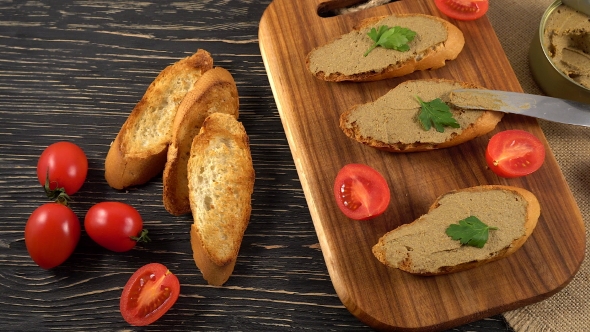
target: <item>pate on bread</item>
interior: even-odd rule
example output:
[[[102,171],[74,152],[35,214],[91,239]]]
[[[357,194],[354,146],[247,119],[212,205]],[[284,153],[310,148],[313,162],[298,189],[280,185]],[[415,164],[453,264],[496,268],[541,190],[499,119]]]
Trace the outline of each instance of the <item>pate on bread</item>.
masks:
[[[480,88],[473,84],[443,79],[408,80],[398,85],[387,93],[373,102],[357,105],[341,114],[339,125],[343,132],[349,137],[359,142],[372,147],[392,152],[404,152],[425,151],[454,146],[490,132],[495,128],[504,114],[500,112],[481,110],[464,110],[451,106],[450,111],[460,126],[457,128],[445,127],[443,132],[439,132],[433,127],[426,131],[418,119],[421,105],[417,97],[427,102],[439,98],[444,102],[448,103],[450,91],[461,88]]]
[[[340,36],[336,39],[311,51],[307,56],[306,61],[308,70],[318,79],[335,82],[344,81],[373,81],[406,75],[419,70],[436,69],[445,65],[446,61],[455,59],[461,51],[465,43],[463,33],[455,26],[446,20],[433,16],[421,14],[395,14],[397,15],[375,17],[364,20],[350,32]],[[414,39],[407,45],[411,48],[407,51],[400,51],[378,47],[365,56],[365,52],[373,43],[371,38],[366,35],[372,28],[378,29],[382,24],[391,27],[399,26],[416,32]]]
[[[385,265],[418,275],[437,275],[467,270],[511,255],[522,246],[532,233],[540,215],[540,205],[534,194],[527,190],[518,187],[498,185],[483,185],[449,192],[440,196],[431,206],[428,213],[408,224],[404,224],[382,236],[372,250],[376,258]],[[445,233],[450,224],[457,224],[460,220],[474,216],[488,226],[498,228],[489,232],[489,239],[482,248],[462,244]]]

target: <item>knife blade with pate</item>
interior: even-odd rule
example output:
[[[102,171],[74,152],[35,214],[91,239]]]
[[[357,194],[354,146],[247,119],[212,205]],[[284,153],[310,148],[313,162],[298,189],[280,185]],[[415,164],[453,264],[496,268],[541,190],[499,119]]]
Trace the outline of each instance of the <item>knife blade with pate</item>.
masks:
[[[479,89],[455,89],[449,95],[449,103],[454,105],[459,108],[468,109],[483,109],[523,115],[561,123],[590,127],[590,104],[581,103],[576,101],[538,95],[495,90]]]

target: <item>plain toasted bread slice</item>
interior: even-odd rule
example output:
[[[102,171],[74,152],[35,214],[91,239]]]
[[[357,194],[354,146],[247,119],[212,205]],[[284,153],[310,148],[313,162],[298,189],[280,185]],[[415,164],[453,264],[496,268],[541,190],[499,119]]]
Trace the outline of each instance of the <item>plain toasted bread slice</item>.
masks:
[[[409,224],[404,224],[382,236],[372,250],[376,258],[385,265],[418,275],[437,275],[467,270],[508,256],[520,248],[534,231],[540,214],[540,205],[534,194],[527,190],[517,187],[497,185],[484,185],[450,192],[439,197],[432,205],[427,213]],[[446,234],[446,229],[452,224],[457,224],[460,220],[474,216],[490,227],[497,227],[497,230],[490,230],[488,240],[482,248],[462,244]]]
[[[188,181],[190,205],[194,221],[191,227],[191,244],[195,263],[209,284],[219,286],[225,283],[232,274],[245,231],[249,222],[251,210],[251,197],[253,190],[255,175],[249,145],[249,139],[243,126],[234,116],[222,113],[213,113],[206,118],[199,133],[192,142],[191,153],[188,163]]]
[[[465,42],[463,34],[458,28],[446,20],[433,16],[421,14],[395,14],[397,15],[375,17],[366,19],[351,31],[326,44],[316,48],[307,55],[306,61],[309,71],[318,79],[335,82],[344,81],[373,81],[406,75],[419,70],[436,69],[445,65],[446,61],[455,59],[462,50]],[[400,26],[415,31],[416,35],[412,41],[407,44],[411,48],[407,51],[400,51],[378,47],[365,56],[365,53],[374,42],[367,34],[372,28],[378,29],[383,25],[390,27]]]
[[[105,162],[105,177],[109,185],[114,188],[120,189],[145,183],[162,171],[166,162],[168,146],[171,140],[172,132],[172,124],[178,107],[185,96],[203,74],[213,67],[213,60],[208,52],[204,50],[198,50],[195,54],[178,61],[164,69],[149,86],[142,98],[136,105],[118,133],[108,152]]]
[[[189,200],[187,165],[190,155],[191,145],[194,138],[198,133],[205,119],[212,113],[227,113],[238,119],[239,105],[238,90],[231,74],[225,68],[217,67],[204,73],[195,86],[185,97],[179,107],[172,126],[172,141],[168,149],[167,160],[163,175],[163,200],[165,209],[175,216],[191,212]]]
[[[354,106],[340,115],[340,127],[347,136],[359,142],[372,147],[392,152],[403,152],[426,151],[454,146],[486,134],[493,130],[503,117],[503,113],[499,112],[480,110],[465,110],[449,105],[454,117],[460,125],[460,128],[445,127],[442,133],[437,131],[433,126],[427,131],[418,120],[420,109],[419,96],[424,102],[429,102],[437,98],[448,104],[450,92],[455,89],[462,88],[482,88],[473,84],[443,79],[408,80],[398,85],[387,93],[373,102]]]

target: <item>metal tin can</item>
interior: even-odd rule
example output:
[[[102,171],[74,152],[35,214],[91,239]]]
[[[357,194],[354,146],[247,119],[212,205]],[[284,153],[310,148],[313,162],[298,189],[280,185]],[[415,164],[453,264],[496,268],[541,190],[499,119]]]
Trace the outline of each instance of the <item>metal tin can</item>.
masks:
[[[561,0],[557,0],[548,7],[541,20],[539,28],[530,46],[529,53],[529,63],[533,78],[545,94],[554,97],[579,101],[579,102],[590,103],[590,90],[572,79],[556,67],[548,51],[545,46],[544,39],[546,23],[549,17],[557,7],[563,4]]]

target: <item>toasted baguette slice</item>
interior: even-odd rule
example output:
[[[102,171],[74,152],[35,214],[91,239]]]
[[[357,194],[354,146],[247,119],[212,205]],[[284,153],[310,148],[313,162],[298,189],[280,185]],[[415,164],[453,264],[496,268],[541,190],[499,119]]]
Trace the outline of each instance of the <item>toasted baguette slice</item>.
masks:
[[[309,71],[318,79],[335,82],[344,81],[372,81],[395,77],[403,76],[419,70],[436,69],[445,65],[447,60],[454,60],[462,50],[465,42],[463,34],[457,27],[447,21],[437,17],[421,14],[398,14],[396,15],[375,17],[364,20],[352,31],[341,36],[329,43],[314,49],[307,55],[306,62]],[[417,34],[409,44],[410,49],[404,52],[380,47],[375,48],[366,56],[364,55],[374,42],[367,34],[373,28],[378,29],[383,25],[390,27],[398,26],[412,30]]]
[[[385,265],[418,275],[437,275],[467,270],[489,262],[503,258],[513,253],[522,246],[534,230],[540,215],[540,207],[537,198],[530,192],[521,188],[498,185],[485,185],[450,192],[439,197],[430,208],[429,212],[409,224],[405,224],[385,234],[372,249],[376,258]],[[452,224],[457,224],[460,220],[474,216],[487,225],[498,229],[489,231],[489,238],[485,245],[481,248],[461,244],[447,235],[445,230]]]
[[[226,282],[233,271],[244,234],[249,222],[251,210],[251,195],[253,191],[255,175],[250,152],[248,137],[241,123],[232,115],[221,113],[213,113],[205,120],[199,134],[194,138],[188,163],[188,181],[190,205],[194,221],[191,227],[191,244],[195,263],[209,284],[219,286]]]
[[[480,88],[475,85],[467,83],[441,79],[426,79],[424,80],[411,80],[403,82],[375,101],[365,104],[357,105],[340,115],[340,127],[347,136],[369,146],[392,152],[405,152],[424,151],[454,146],[492,131],[501,120],[503,113],[499,112],[480,110],[464,110],[451,107],[451,112],[459,124],[460,128],[444,127],[444,132],[437,132],[433,125],[427,132],[418,120],[420,109],[419,97],[426,102],[439,98],[448,104],[450,91],[460,88]]]
[[[111,145],[105,161],[105,177],[109,185],[116,189],[120,189],[145,183],[162,171],[166,162],[167,149],[172,137],[172,124],[178,107],[188,91],[192,88],[203,73],[212,68],[213,60],[208,52],[204,50],[198,50],[194,55],[185,58],[165,68],[150,85],[142,98],[134,108]]]
[[[238,91],[232,75],[225,68],[217,67],[204,73],[195,86],[185,97],[179,107],[172,126],[172,141],[168,149],[167,160],[163,175],[163,200],[165,209],[173,215],[182,215],[190,212],[187,166],[193,139],[198,133],[205,119],[211,114],[216,112],[229,114],[238,119],[239,105]]]

